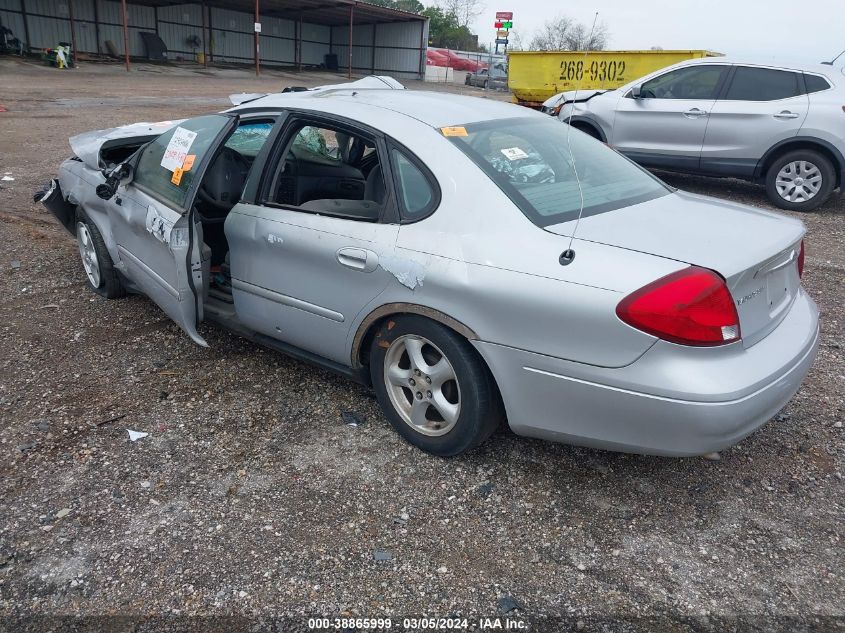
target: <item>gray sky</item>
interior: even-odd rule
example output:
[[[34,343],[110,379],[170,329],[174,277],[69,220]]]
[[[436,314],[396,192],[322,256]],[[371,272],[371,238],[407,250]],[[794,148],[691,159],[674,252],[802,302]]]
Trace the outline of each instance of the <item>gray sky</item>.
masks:
[[[735,55],[814,62],[831,59],[845,48],[845,0],[690,0],[595,0],[591,2],[557,2],[545,0],[486,0],[486,9],[473,24],[481,42],[491,42],[496,34],[493,25],[496,11],[512,11],[514,15],[514,31],[519,32],[524,45],[528,44],[536,30],[549,18],[562,14],[591,26],[596,10],[610,32],[609,49],[646,49],[657,46],[667,49],[704,49]],[[844,54],[835,65],[842,67],[845,60]]]

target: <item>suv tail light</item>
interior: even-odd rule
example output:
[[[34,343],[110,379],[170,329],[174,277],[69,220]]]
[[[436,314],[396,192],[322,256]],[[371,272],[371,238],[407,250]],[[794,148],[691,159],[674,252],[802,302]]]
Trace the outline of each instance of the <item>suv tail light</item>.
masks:
[[[740,337],[740,327],[737,311],[732,297],[723,279],[713,271],[693,266],[659,279],[634,292],[622,300],[616,308],[617,316],[624,322],[633,327],[662,339],[679,344],[695,346],[716,346],[738,341]]]
[[[804,268],[805,264],[805,249],[804,242],[802,239],[801,243],[797,263],[799,278],[803,277]]]

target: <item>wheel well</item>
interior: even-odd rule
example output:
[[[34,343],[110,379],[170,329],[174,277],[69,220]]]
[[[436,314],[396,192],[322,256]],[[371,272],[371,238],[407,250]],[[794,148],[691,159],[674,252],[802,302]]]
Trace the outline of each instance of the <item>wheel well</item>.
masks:
[[[774,162],[788,152],[799,150],[810,150],[818,152],[827,158],[833,166],[836,180],[834,189],[842,184],[841,180],[843,167],[838,157],[830,149],[823,145],[809,140],[797,140],[799,141],[790,142],[783,145],[770,152],[762,161],[758,173],[759,180],[765,180],[768,170]]]
[[[584,132],[600,140],[604,140],[603,134],[596,125],[590,122],[582,120],[574,120],[571,124],[574,128]]]
[[[383,323],[390,319],[405,315],[414,315],[426,317],[447,327],[467,339],[478,339],[477,333],[459,321],[437,310],[423,306],[412,304],[388,304],[373,311],[364,320],[359,327],[353,342],[352,359],[354,367],[362,367],[368,365],[369,361],[370,346],[376,333]]]

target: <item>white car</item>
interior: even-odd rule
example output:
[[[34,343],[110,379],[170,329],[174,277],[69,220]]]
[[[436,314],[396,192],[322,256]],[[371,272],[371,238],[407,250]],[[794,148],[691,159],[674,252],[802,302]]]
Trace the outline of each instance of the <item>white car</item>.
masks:
[[[545,102],[543,110],[602,140],[643,166],[709,176],[742,178],[765,185],[770,202],[783,209],[808,212],[823,204],[837,187],[842,188],[845,171],[845,77],[840,70],[829,65],[752,63],[719,56],[687,61],[662,69],[610,92],[592,90],[560,93]]]

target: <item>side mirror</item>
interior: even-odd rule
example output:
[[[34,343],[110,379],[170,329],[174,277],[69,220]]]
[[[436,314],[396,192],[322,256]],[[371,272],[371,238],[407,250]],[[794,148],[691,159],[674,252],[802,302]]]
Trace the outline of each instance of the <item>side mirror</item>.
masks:
[[[128,163],[123,163],[119,165],[107,175],[105,183],[98,185],[95,191],[97,196],[104,200],[110,200],[115,194],[119,185],[132,174],[132,166]]]
[[[631,96],[635,99],[641,99],[642,97],[641,85],[637,84],[638,85],[634,85],[631,89]]]

